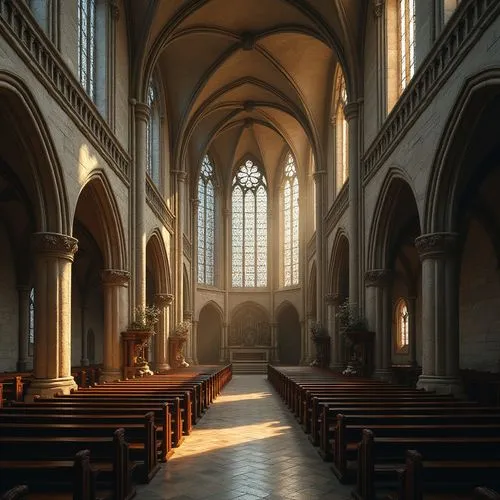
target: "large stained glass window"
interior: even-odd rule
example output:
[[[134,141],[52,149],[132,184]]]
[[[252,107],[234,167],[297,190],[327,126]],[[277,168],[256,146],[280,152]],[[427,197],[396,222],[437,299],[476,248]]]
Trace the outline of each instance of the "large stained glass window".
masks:
[[[299,284],[299,187],[295,161],[291,153],[289,153],[286,160],[282,190],[282,237],[283,243],[282,247],[283,251],[283,286],[289,286]]]
[[[215,203],[214,180],[214,171],[213,166],[208,156],[205,156],[202,162],[198,184],[198,198],[199,202],[198,213],[198,282],[203,284],[214,285],[214,272],[215,264],[214,259],[215,225]]]
[[[267,219],[268,215],[267,196],[267,183],[263,172],[251,160],[247,160],[238,170],[233,179],[232,188],[232,287],[267,287]]]
[[[400,90],[403,91],[413,76],[415,71],[415,0],[399,0],[398,14],[399,16],[400,70]]]
[[[347,180],[349,172],[348,151],[348,126],[344,111],[347,101],[346,83],[342,72],[339,68],[336,84],[336,114],[335,118],[336,130],[336,192],[338,193]]]
[[[82,86],[93,101],[96,101],[96,7],[95,0],[78,0],[78,28],[79,32],[78,45],[78,63],[79,79]]]
[[[160,151],[159,136],[160,132],[159,103],[158,94],[155,83],[152,79],[148,87],[147,104],[150,109],[150,115],[147,127],[147,173],[155,185],[159,186],[160,182]]]

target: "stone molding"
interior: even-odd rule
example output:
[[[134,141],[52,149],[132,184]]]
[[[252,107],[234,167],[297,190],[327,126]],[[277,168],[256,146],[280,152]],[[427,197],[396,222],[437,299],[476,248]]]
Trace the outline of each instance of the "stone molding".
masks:
[[[159,307],[166,307],[171,305],[175,297],[171,294],[163,293],[157,293],[159,294],[155,294],[154,298],[155,300],[155,304]]]
[[[117,286],[123,286],[127,285],[130,279],[130,273],[125,270],[110,269],[106,269],[101,272],[101,277],[102,283],[106,285]]]
[[[143,121],[147,123],[148,122],[150,118],[151,110],[149,106],[147,104],[140,102],[134,101],[136,102],[133,102],[136,122],[138,120]]]
[[[324,176],[326,176],[327,172],[324,170],[321,170],[313,172],[312,176],[315,183],[319,183]]]
[[[130,157],[96,107],[62,57],[60,53],[42,29],[34,19],[28,5],[23,1],[0,0],[0,33],[13,48],[18,56],[26,63],[38,80],[72,120],[81,132],[106,160],[121,179],[128,185],[129,179]]]
[[[376,269],[372,270],[365,271],[365,287],[384,287],[388,286],[392,283],[393,275],[392,270],[384,269]]]
[[[78,240],[70,236],[62,234],[46,232],[47,233],[34,233],[32,236],[32,247],[35,253],[39,254],[43,253],[46,254],[52,254],[57,257],[73,260],[75,254],[78,248]]]
[[[358,118],[359,114],[359,107],[360,107],[358,102],[353,101],[346,104],[343,109],[345,118],[347,122],[349,122],[353,119]]]
[[[373,176],[396,147],[400,144],[400,140],[413,125],[416,120],[425,109],[466,55],[500,13],[500,3],[496,0],[462,0],[439,38],[399,99],[377,135],[367,150],[363,160],[363,175],[365,184]]]
[[[458,249],[458,233],[443,232],[441,233],[432,233],[421,236],[415,239],[415,246],[422,260],[429,258],[434,258],[453,257],[456,253]]]
[[[187,172],[183,170],[172,170],[171,173],[175,175],[176,179],[180,182],[184,182],[186,180],[187,176]]]
[[[325,295],[325,298],[327,305],[332,306],[338,306],[342,303],[342,299],[340,294],[338,293],[329,293]]]
[[[120,17],[120,11],[118,3],[118,0],[109,0],[109,6],[112,18],[114,21],[118,21]]]
[[[175,217],[169,208],[164,199],[150,178],[147,175],[146,184],[146,201],[152,210],[164,225],[171,235],[174,233],[174,225]]]

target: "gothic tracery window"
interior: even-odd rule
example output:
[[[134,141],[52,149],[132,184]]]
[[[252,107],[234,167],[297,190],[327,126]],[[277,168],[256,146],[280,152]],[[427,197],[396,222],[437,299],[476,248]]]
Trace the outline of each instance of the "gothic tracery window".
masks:
[[[28,339],[29,353],[31,356],[33,352],[33,348],[35,340],[35,292],[34,288],[30,288],[29,299],[28,322]]]
[[[396,335],[397,351],[404,351],[408,349],[409,343],[409,315],[407,301],[402,298],[397,301],[395,312],[396,316]]]
[[[398,0],[399,43],[399,57],[400,91],[404,90],[413,76],[415,71],[415,0]]]
[[[247,160],[244,165],[240,166],[232,181],[232,287],[267,287],[267,219],[268,215],[267,196],[267,181],[261,169],[250,160]]]
[[[282,281],[284,286],[289,286],[299,284],[299,187],[295,161],[291,153],[288,153],[286,160],[281,196],[282,208],[283,269],[282,272]]]
[[[339,70],[336,82],[336,91],[335,95],[336,101],[335,124],[336,140],[336,191],[338,193],[347,180],[349,175],[348,148],[348,126],[344,111],[347,101],[347,93],[345,80],[342,71]]]
[[[214,278],[215,254],[214,250],[215,232],[215,202],[214,179],[214,171],[213,166],[208,156],[205,156],[202,162],[198,184],[198,198],[199,202],[198,213],[198,282],[209,285],[214,285]]]
[[[150,109],[150,115],[147,127],[147,174],[156,186],[160,186],[160,121],[159,98],[157,89],[154,80],[152,79],[149,84],[147,96],[147,104]]]
[[[96,101],[96,4],[95,0],[78,0],[78,27],[79,31],[78,40],[78,61],[79,79],[81,84],[91,99]]]

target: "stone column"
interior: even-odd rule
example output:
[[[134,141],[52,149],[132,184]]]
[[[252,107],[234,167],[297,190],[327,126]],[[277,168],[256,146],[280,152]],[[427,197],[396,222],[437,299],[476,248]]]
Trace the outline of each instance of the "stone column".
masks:
[[[223,363],[227,361],[229,361],[229,351],[228,347],[229,331],[229,323],[227,322],[223,322],[223,327],[221,343],[220,362]]]
[[[301,337],[301,354],[300,365],[305,365],[307,364],[308,356],[308,349],[307,326],[307,321],[303,319],[301,321],[300,319]]]
[[[272,322],[270,323],[271,335],[271,358],[270,360],[274,363],[279,363],[278,337],[278,328],[279,326],[277,322]]]
[[[41,395],[45,397],[50,397],[60,393],[67,394],[77,386],[71,374],[71,274],[72,264],[77,247],[77,240],[73,237],[57,233],[35,233],[32,237],[32,243],[35,262],[35,340],[34,379],[28,389],[27,400],[32,400],[34,395]]]
[[[331,337],[330,362],[330,368],[336,371],[341,371],[345,366],[342,349],[343,351],[342,341],[339,328],[336,320],[337,308],[342,302],[339,294],[326,294],[326,301],[328,309],[328,323],[327,325],[328,331]]]
[[[128,296],[127,291],[130,275],[129,271],[110,269],[106,269],[101,272],[101,278],[103,286],[104,304],[103,358],[103,368],[101,377],[101,381],[112,381],[121,379],[122,373],[123,362],[121,354],[122,349],[121,332],[126,329],[128,321]]]
[[[185,181],[187,176],[186,171],[176,170],[172,172],[175,174],[176,196],[176,238],[175,243],[176,279],[176,295],[180,299],[176,301],[176,322],[180,322],[184,320],[184,309],[185,305],[183,299],[184,296],[183,291],[184,249],[184,219],[185,215],[184,211],[185,207]],[[185,349],[188,350],[188,339]]]
[[[391,297],[392,271],[385,269],[376,269],[365,272],[365,286],[373,288],[374,295],[373,299],[374,311],[375,337],[374,341],[375,375],[379,379],[390,380],[391,376],[392,350],[392,320]]]
[[[18,293],[18,312],[19,316],[18,321],[18,352],[17,371],[23,372],[28,370],[28,356],[29,334],[29,323],[30,287],[22,285],[17,287]]]
[[[419,253],[422,264],[422,330],[423,334],[422,357],[422,374],[419,379],[416,387],[443,393],[462,394],[462,387],[458,372],[459,368],[459,330],[458,326],[459,304],[458,292],[459,270],[458,247],[458,234],[442,232],[423,235],[415,239],[415,245]]]
[[[136,150],[135,173],[134,181],[135,191],[135,271],[134,281],[135,301],[135,307],[145,307],[146,303],[146,233],[145,224],[146,190],[147,154],[147,129],[150,116],[150,109],[145,103],[135,103]]]
[[[324,296],[323,290],[324,286],[324,282],[323,278],[326,274],[324,254],[324,225],[323,223],[324,209],[326,197],[324,196],[325,190],[326,171],[316,171],[313,175],[316,191],[316,261],[317,265],[316,282],[316,310],[310,312],[313,312],[317,321],[324,323],[324,304],[322,299]]]
[[[155,372],[164,373],[170,369],[168,352],[169,322],[168,310],[173,300],[173,295],[171,294],[159,293],[155,295],[155,304],[160,310],[159,323],[158,321],[155,342]]]
[[[417,335],[416,328],[416,296],[411,296],[407,298],[408,308],[408,320],[409,348],[409,363],[413,366],[417,366],[416,356],[417,352],[417,346],[416,339]]]
[[[82,367],[85,366],[89,366],[88,353],[88,343],[87,334],[85,326],[85,312],[87,308],[85,303],[86,299],[82,299],[82,304],[80,309],[81,319],[81,323],[80,327],[81,331],[81,358],[80,362]]]
[[[357,102],[351,102],[344,106],[344,114],[348,123],[349,131],[349,137],[348,141],[349,151],[349,201],[348,212],[349,234],[349,300],[350,304],[355,304],[359,310],[360,304],[359,277],[360,258],[359,247],[359,180],[360,176],[359,147],[359,106]]]
[[[184,311],[183,320],[191,322],[191,330],[186,341],[184,349],[185,354],[186,362],[192,365],[194,364],[193,355],[193,340],[192,323],[192,319],[193,315],[192,311]]]
[[[377,75],[376,79],[377,85],[377,130],[380,130],[385,120],[387,113],[387,96],[386,83],[387,79],[386,70],[386,32],[385,9],[385,0],[373,0],[373,12],[375,17],[376,35],[376,61]]]
[[[197,355],[197,349],[198,327],[198,321],[192,321],[191,331],[192,341],[192,352],[193,352],[192,356],[193,364],[198,365],[199,363]]]

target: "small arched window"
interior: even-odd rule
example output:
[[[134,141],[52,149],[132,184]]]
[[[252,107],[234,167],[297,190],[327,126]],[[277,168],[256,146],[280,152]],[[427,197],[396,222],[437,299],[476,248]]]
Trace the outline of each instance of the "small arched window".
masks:
[[[404,298],[401,298],[397,301],[395,310],[396,332],[396,338],[397,350],[400,352],[407,352],[409,345],[409,317],[408,304]]]
[[[283,251],[282,260],[283,264],[282,275],[282,280],[283,286],[291,286],[299,283],[299,187],[296,166],[294,158],[291,153],[288,153],[285,164],[281,195],[282,219],[282,239],[283,243],[282,247]]]
[[[249,159],[237,171],[232,183],[232,287],[267,287],[267,219],[268,215],[267,196],[267,182],[262,170]]]
[[[415,71],[415,0],[398,0],[399,51],[399,64],[400,86],[400,93],[404,90],[413,76]]]
[[[198,198],[199,202],[198,211],[198,283],[209,285],[214,285],[215,249],[214,250],[215,236],[215,201],[214,178],[214,168],[208,156],[205,156],[202,162],[198,184]]]
[[[335,100],[336,105],[335,112],[336,156],[336,192],[338,193],[348,179],[349,172],[348,149],[348,126],[344,111],[347,101],[347,95],[345,79],[343,74],[339,67],[336,81]]]
[[[147,104],[150,109],[150,115],[147,127],[147,173],[154,184],[158,187],[160,186],[160,120],[159,97],[155,81],[151,80],[148,88],[147,99]]]

